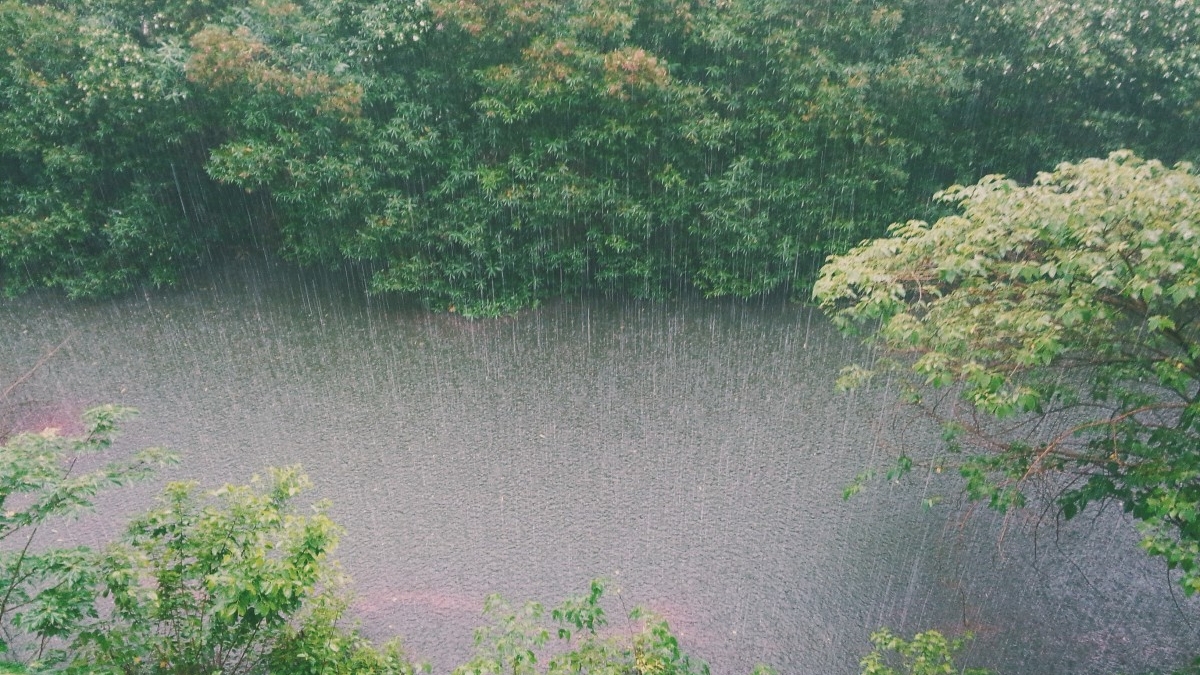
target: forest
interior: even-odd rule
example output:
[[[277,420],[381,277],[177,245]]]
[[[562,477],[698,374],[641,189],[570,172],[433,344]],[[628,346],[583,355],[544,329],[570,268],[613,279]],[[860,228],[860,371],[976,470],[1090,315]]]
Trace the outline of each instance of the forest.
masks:
[[[372,292],[400,294],[439,310],[474,316],[510,313],[552,297],[592,291],[654,299],[686,292],[747,298],[775,292],[805,298],[825,256],[882,233],[887,222],[945,215],[933,192],[998,173],[1023,181],[1056,164],[1126,148],[1169,164],[1195,156],[1200,22],[1192,3],[1178,2],[911,0],[795,3],[787,0],[447,0],[400,2],[357,0],[90,0],[69,3],[5,0],[0,12],[0,285],[8,295],[43,286],[80,298],[173,284],[188,267],[265,250],[305,265],[363,264],[372,269]]]

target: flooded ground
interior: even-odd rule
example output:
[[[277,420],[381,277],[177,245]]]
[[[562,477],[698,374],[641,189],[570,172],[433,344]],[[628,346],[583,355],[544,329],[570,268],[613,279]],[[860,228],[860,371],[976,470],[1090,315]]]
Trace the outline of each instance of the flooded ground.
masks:
[[[415,657],[431,660],[439,673],[466,659],[486,593],[551,602],[605,576],[620,593],[613,610],[645,604],[666,616],[689,651],[711,662],[715,673],[745,673],[762,661],[785,673],[853,673],[874,627],[975,632],[969,660],[1009,673],[1069,675],[1169,669],[1200,648],[1197,603],[1178,597],[1162,565],[1141,555],[1131,526],[1114,513],[1036,531],[1021,517],[1007,524],[987,513],[964,519],[952,481],[876,485],[848,503],[840,495],[853,476],[905,444],[933,442],[929,430],[895,415],[886,391],[843,395],[832,388],[838,369],[860,354],[812,309],[783,303],[563,301],[500,320],[472,321],[364,296],[360,274],[305,275],[279,265],[246,263],[194,278],[182,291],[150,291],[109,302],[75,305],[41,295],[2,302],[0,310],[9,338],[0,348],[0,377],[11,383],[63,339],[63,347],[23,385],[9,421],[27,428],[66,427],[91,403],[118,402],[141,409],[122,446],[169,445],[185,457],[165,478],[193,477],[206,485],[244,481],[267,466],[301,463],[346,530],[338,556],[357,583],[356,611],[371,636],[401,634]],[[61,529],[66,538],[102,541],[124,516],[149,504],[156,486],[139,486],[105,498],[101,517]],[[946,503],[924,511],[920,498],[937,492]]]

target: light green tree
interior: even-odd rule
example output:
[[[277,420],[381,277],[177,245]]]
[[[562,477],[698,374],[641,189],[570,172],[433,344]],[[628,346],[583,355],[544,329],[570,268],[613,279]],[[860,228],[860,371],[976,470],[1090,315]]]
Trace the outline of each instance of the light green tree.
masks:
[[[62,655],[52,648],[71,637],[83,622],[95,616],[93,601],[96,570],[90,550],[82,547],[46,547],[38,541],[38,534],[54,519],[68,516],[90,507],[98,491],[149,475],[156,467],[173,459],[169,453],[157,448],[146,449],[130,458],[87,471],[78,470],[81,459],[108,449],[115,438],[118,421],[131,415],[132,409],[104,405],[87,411],[83,416],[85,428],[80,436],[63,436],[55,429],[15,434],[0,444],[0,542],[6,544],[0,554],[0,650],[10,659],[22,662],[42,662]]]
[[[604,581],[592,581],[588,595],[569,598],[547,613],[541,603],[531,602],[516,610],[496,594],[485,601],[485,613],[493,623],[477,630],[475,638],[476,653],[472,659],[455,670],[453,675],[575,675],[589,674],[602,675],[635,674],[642,675],[701,675],[710,672],[706,663],[687,656],[666,621],[650,612],[636,608],[629,614],[632,630],[611,630],[601,599],[605,590]],[[753,675],[771,675],[772,671],[763,665],[753,670]]]
[[[900,458],[900,472],[923,463],[933,469],[956,468],[966,480],[966,493],[1002,511],[1023,505],[1034,480],[1050,488],[1061,514],[1069,519],[1093,503],[1116,502],[1139,523],[1145,550],[1166,560],[1189,595],[1200,589],[1200,250],[1200,179],[1186,163],[1172,168],[1119,151],[1106,158],[1061,165],[1026,187],[993,175],[970,187],[954,186],[937,196],[959,211],[934,223],[910,222],[892,225],[890,235],[830,258],[813,293],[842,329],[866,331],[883,358],[869,369],[852,367],[842,381],[851,385],[883,370],[905,382],[910,397],[943,421],[946,442],[931,452],[911,450]]]
[[[917,633],[910,641],[896,635],[885,627],[871,635],[873,650],[860,661],[862,675],[990,675],[991,670],[976,668],[961,668],[955,665],[954,658],[965,646],[971,635],[951,639],[934,630]]]
[[[227,486],[201,496],[193,483],[171,483],[164,492],[161,506],[134,520],[123,540],[110,547],[98,565],[103,595],[112,599],[111,613],[77,634],[74,670],[85,673],[220,673],[224,675],[270,672],[331,675],[346,673],[412,673],[413,667],[394,643],[378,650],[355,632],[337,626],[345,606],[342,577],[330,557],[339,530],[325,514],[326,503],[315,504],[311,513],[302,514],[293,500],[310,485],[298,468],[271,469],[268,480],[247,486]]]

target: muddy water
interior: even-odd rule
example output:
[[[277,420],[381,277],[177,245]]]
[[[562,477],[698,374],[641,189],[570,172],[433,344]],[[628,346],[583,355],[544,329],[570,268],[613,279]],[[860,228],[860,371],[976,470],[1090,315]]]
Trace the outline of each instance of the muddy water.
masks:
[[[169,444],[186,459],[166,477],[193,477],[208,485],[245,480],[268,465],[302,463],[346,530],[339,556],[359,591],[355,609],[370,635],[402,634],[411,651],[443,672],[466,658],[485,594],[547,601],[584,590],[589,578],[607,577],[619,592],[613,611],[643,603],[665,615],[690,651],[711,662],[715,673],[746,673],[755,662],[773,663],[782,673],[853,673],[874,627],[976,632],[969,659],[1011,673],[1105,673],[1174,667],[1200,646],[1198,605],[1173,595],[1163,566],[1142,558],[1129,525],[1113,514],[1036,532],[1020,517],[1006,525],[988,514],[963,519],[952,484],[918,479],[899,485],[876,485],[847,504],[840,494],[852,477],[906,443],[931,443],[928,430],[894,415],[886,392],[839,395],[830,385],[839,367],[861,355],[809,308],[779,303],[620,303],[593,298],[560,302],[507,319],[475,322],[365,297],[358,274],[304,275],[274,264],[245,264],[195,277],[184,290],[143,292],[113,301],[83,305],[37,296],[0,303],[8,337],[0,347],[0,375],[9,383],[64,337],[68,343],[21,388],[17,418],[28,427],[64,426],[88,404],[117,401],[141,409],[122,445]],[[66,537],[102,540],[123,515],[149,505],[153,487],[138,487],[103,501],[103,517],[61,529]],[[947,495],[944,504],[923,511],[919,500],[935,493]]]

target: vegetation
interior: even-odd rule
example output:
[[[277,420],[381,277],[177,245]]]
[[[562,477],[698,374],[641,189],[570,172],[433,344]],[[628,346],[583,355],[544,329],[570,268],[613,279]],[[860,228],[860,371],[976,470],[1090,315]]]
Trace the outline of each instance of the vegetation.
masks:
[[[106,406],[89,410],[84,417],[86,428],[81,437],[63,437],[53,428],[38,434],[21,433],[4,440],[0,453],[0,541],[14,542],[0,551],[0,651],[9,658],[41,660],[57,658],[51,648],[74,635],[87,620],[96,616],[92,605],[94,576],[86,548],[46,548],[36,543],[38,533],[49,520],[88,508],[99,490],[146,476],[154,467],[172,458],[160,449],[148,449],[123,462],[110,464],[88,472],[75,472],[80,459],[110,447],[119,420],[131,413],[128,409]]]
[[[528,602],[521,610],[514,610],[501,597],[493,595],[485,602],[485,613],[491,617],[492,624],[476,631],[476,654],[470,661],[454,670],[454,675],[564,675],[578,673],[619,673],[697,675],[709,673],[707,665],[691,658],[681,651],[678,642],[663,619],[636,607],[628,618],[638,626],[631,633],[605,636],[600,632],[608,626],[607,615],[600,602],[604,592],[604,582],[593,581],[588,595],[568,599],[552,610],[548,622],[543,605]],[[760,666],[752,675],[770,675],[773,671]]]
[[[164,674],[414,675],[419,669],[394,641],[378,647],[343,624],[348,601],[347,581],[331,558],[339,530],[324,513],[327,504],[317,503],[304,515],[295,502],[310,483],[298,468],[271,470],[268,479],[200,494],[191,483],[170,483],[164,491],[160,506],[134,519],[121,539],[100,550],[35,546],[35,534],[48,520],[84,509],[99,489],[143,477],[156,465],[173,460],[170,454],[154,448],[88,473],[72,474],[80,456],[109,448],[119,420],[133,411],[107,406],[86,412],[87,429],[81,437],[64,437],[51,430],[13,435],[0,446],[1,538],[19,537],[23,543],[0,554],[1,672]],[[486,600],[485,611],[493,624],[476,632],[476,656],[455,670],[456,675],[611,673],[678,675],[708,673],[706,665],[685,655],[664,620],[639,608],[631,612],[628,625],[612,631],[602,602],[604,583],[595,581],[586,596],[568,599],[548,613],[535,602],[516,612],[496,595]]]
[[[917,634],[909,641],[884,628],[871,634],[871,642],[874,648],[860,663],[863,675],[991,675],[991,670],[976,668],[960,668],[955,665],[954,658],[971,638],[969,634],[960,638],[948,639],[938,631],[927,631]]]
[[[336,528],[318,503],[310,515],[299,515],[292,501],[308,485],[307,479],[295,469],[273,470],[265,486],[227,486],[209,494],[215,503],[203,504],[191,484],[173,483],[165,489],[162,506],[132,521],[123,540],[108,548],[95,563],[101,597],[112,598],[112,611],[86,626],[75,636],[73,661],[79,669],[93,673],[222,673],[228,675],[268,672],[313,673],[365,672],[409,673],[413,670],[392,645],[380,654],[356,634],[335,629],[345,603],[338,594],[342,584],[328,558],[336,543]]]
[[[1158,0],[1133,5],[1105,0],[994,3],[897,0],[888,3],[772,0],[412,0],[403,3],[374,0],[88,0],[72,3],[2,0],[0,14],[0,285],[8,294],[43,285],[79,297],[174,281],[183,267],[263,246],[309,265],[360,261],[374,270],[373,288],[476,314],[508,312],[552,295],[595,289],[652,298],[692,287],[709,296],[742,296],[806,288],[819,261],[903,214],[940,215],[926,196],[941,185],[999,171],[1027,179],[1037,167],[1124,147],[1172,161],[1195,149],[1199,19],[1189,4]]]
[[[134,520],[122,540],[103,549],[45,547],[34,542],[39,529],[56,519],[88,507],[98,490],[146,476],[155,467],[174,458],[156,447],[89,472],[74,471],[82,458],[110,447],[118,422],[133,411],[106,405],[85,412],[86,431],[80,437],[65,437],[52,430],[14,435],[0,444],[0,538],[19,542],[0,553],[0,627],[6,672],[103,673],[218,673],[410,674],[416,671],[394,642],[377,649],[359,635],[338,625],[346,603],[342,579],[328,557],[336,542],[337,529],[318,506],[312,515],[299,515],[293,501],[308,484],[298,469],[273,470],[266,486],[223,487],[202,499],[190,483],[169,484],[161,507]]]
[[[901,473],[923,463],[936,471],[955,466],[966,480],[967,494],[1001,511],[1023,506],[1034,482],[1047,486],[1061,515],[1069,520],[1091,504],[1117,503],[1140,524],[1143,548],[1166,561],[1189,596],[1200,589],[1200,224],[1200,180],[1186,163],[1172,168],[1119,151],[1106,158],[1062,165],[1026,186],[993,175],[969,187],[954,186],[937,197],[959,211],[930,224],[916,220],[891,226],[890,235],[829,259],[814,293],[842,327],[867,329],[884,356],[877,367],[906,381],[910,396],[944,423],[944,444],[932,452],[899,458]],[[862,381],[872,372],[852,367],[844,380],[849,384]]]
[[[941,446],[900,456],[896,471],[957,469],[970,496],[1002,511],[1024,506],[1033,485],[1044,487],[1065,519],[1099,503],[1117,503],[1140,524],[1145,550],[1164,559],[1188,594],[1200,591],[1200,218],[1200,183],[1181,160],[1194,159],[1199,142],[1200,17],[1187,2],[1094,0],[1005,2],[724,0],[82,0],[76,3],[0,0],[0,287],[7,295],[45,286],[79,298],[173,283],[187,266],[262,248],[306,264],[362,263],[372,270],[372,291],[405,294],[436,308],[476,315],[510,312],[554,295],[595,290],[656,298],[692,288],[709,297],[804,291],[820,262],[904,214],[926,218],[891,226],[890,235],[829,258],[814,294],[844,329],[866,330],[885,358],[843,378],[852,385],[883,369],[907,383],[909,396],[945,425]],[[0,554],[0,647],[17,661],[88,672],[410,672],[413,667],[395,645],[377,648],[340,624],[346,602],[330,558],[338,530],[319,510],[301,516],[292,502],[307,483],[294,469],[274,473],[265,487],[228,487],[203,497],[185,483],[169,486],[162,507],[135,520],[122,540],[103,551],[41,548],[34,541],[44,521],[85,508],[98,490],[143,476],[170,456],[156,449],[96,471],[75,473],[76,457],[107,448],[123,409],[91,410],[83,437],[23,433],[4,440],[0,462],[0,538],[22,542]],[[628,640],[604,635],[600,586],[550,612],[488,601],[495,624],[479,634],[479,652],[459,673],[605,671],[701,673],[658,619],[634,615],[641,627]],[[882,631],[862,668],[869,674],[950,672],[959,643],[929,631],[908,641]]]

